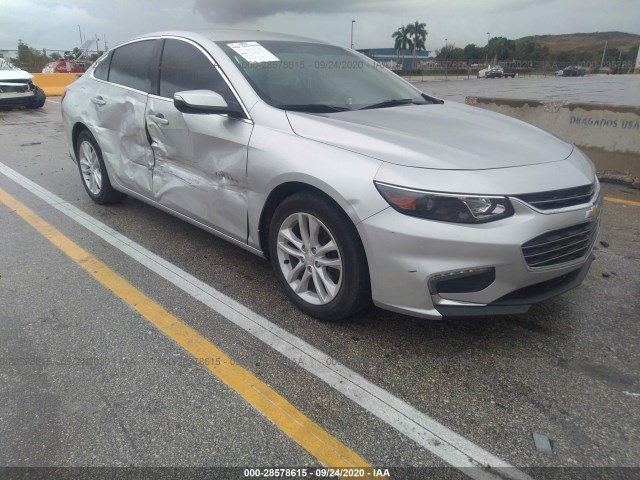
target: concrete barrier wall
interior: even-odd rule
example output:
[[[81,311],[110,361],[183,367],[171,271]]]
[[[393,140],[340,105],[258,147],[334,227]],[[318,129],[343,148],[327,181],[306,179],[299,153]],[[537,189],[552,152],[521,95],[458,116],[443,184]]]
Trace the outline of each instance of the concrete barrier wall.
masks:
[[[38,87],[42,88],[47,96],[58,96],[62,94],[67,86],[75,81],[81,74],[71,73],[33,73],[33,81]]]
[[[612,105],[588,103],[572,103],[560,101],[546,101],[482,97],[466,97],[466,103],[510,116],[543,128],[569,140],[585,151],[593,160],[599,171],[627,172],[640,177],[640,106]]]

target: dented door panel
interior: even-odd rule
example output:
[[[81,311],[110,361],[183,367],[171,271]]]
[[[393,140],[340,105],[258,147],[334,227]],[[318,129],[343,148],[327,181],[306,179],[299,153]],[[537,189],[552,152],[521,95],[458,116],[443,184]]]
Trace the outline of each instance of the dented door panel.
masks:
[[[153,198],[160,204],[190,217],[223,233],[245,242],[247,238],[247,184],[246,177],[247,147],[253,125],[248,122],[214,114],[183,114],[175,108],[171,100],[150,95],[146,116],[155,156],[155,168],[153,172]],[[157,122],[158,116],[163,121]]]
[[[87,92],[86,111],[86,124],[93,133],[101,148],[110,179],[115,183],[147,196],[152,196],[152,170],[154,163],[154,156],[145,132],[145,120],[144,116],[147,99],[147,94],[119,86],[100,82],[94,92]],[[94,98],[100,100],[100,105],[89,100]]]
[[[118,98],[117,102],[112,102],[112,107],[105,111],[102,117],[102,124],[108,131],[117,146],[116,151],[117,158],[111,164],[110,175],[114,176],[116,181],[122,185],[146,196],[152,196],[152,171],[154,164],[154,156],[145,131],[145,112],[148,95],[121,87],[115,86],[111,88],[122,90],[113,97]]]

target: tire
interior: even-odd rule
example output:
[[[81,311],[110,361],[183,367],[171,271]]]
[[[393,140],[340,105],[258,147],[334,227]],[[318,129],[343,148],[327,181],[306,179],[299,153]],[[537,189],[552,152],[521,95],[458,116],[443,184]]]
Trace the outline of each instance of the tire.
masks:
[[[279,281],[291,301],[303,312],[322,321],[338,321],[346,318],[367,306],[371,301],[369,274],[365,253],[354,225],[342,210],[330,200],[317,193],[301,192],[286,198],[276,209],[271,220],[269,234],[269,250],[272,266]]]
[[[80,176],[86,191],[93,201],[99,204],[110,204],[119,202],[126,198],[126,195],[112,188],[102,156],[101,150],[92,134],[88,130],[84,130],[78,136],[75,150]]]
[[[34,92],[34,96],[31,100],[27,106],[30,109],[34,109],[41,108],[44,106],[46,99],[46,95],[44,91],[40,88],[36,86]]]

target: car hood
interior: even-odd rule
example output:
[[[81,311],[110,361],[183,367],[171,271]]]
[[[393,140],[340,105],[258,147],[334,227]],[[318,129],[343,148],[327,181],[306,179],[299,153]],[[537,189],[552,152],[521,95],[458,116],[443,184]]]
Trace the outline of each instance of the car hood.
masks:
[[[9,80],[18,81],[23,81],[27,82],[32,78],[31,74],[23,70],[19,69],[0,69],[0,81],[11,81]]]
[[[539,128],[509,117],[486,110],[453,102],[443,104],[413,105],[325,114],[314,114],[286,111],[291,127],[297,135],[342,148],[394,164],[423,168],[455,170],[471,170],[503,168],[554,162],[566,159],[572,152],[573,146]]]

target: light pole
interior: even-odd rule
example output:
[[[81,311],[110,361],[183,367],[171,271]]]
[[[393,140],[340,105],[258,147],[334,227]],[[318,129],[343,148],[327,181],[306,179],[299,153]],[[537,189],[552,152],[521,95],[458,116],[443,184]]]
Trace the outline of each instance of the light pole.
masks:
[[[401,50],[403,46],[402,43],[402,36],[401,38],[402,30],[402,26],[398,27],[398,34],[399,32],[398,40],[397,61],[397,65],[402,65],[402,69],[404,66],[403,56],[401,59]]]
[[[354,47],[353,38],[353,34],[354,24],[356,21],[357,20],[352,20],[351,23],[351,49],[355,48]]]
[[[80,25],[77,25],[78,27],[80,39],[80,45],[82,45],[83,41],[83,39]]]
[[[449,79],[448,78],[448,40],[449,39],[445,38],[445,80]]]
[[[490,37],[490,32],[487,32],[487,45],[486,49],[485,64],[485,69],[487,64],[488,58],[488,52]]]

